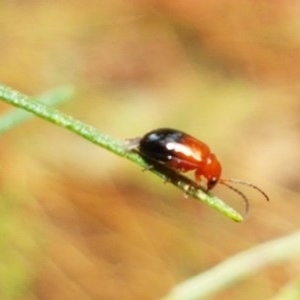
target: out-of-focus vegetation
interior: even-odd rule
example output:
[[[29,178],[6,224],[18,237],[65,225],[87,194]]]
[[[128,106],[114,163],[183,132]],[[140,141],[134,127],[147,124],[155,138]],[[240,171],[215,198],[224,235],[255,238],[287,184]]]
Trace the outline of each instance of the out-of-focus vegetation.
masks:
[[[235,177],[250,180],[266,190],[272,200],[267,204],[255,191],[245,190],[251,199],[251,215],[244,223],[238,225],[197,202],[186,199],[176,190],[131,164],[50,124],[36,119],[1,136],[0,161],[1,190],[0,205],[0,299],[158,299],[184,279],[206,270],[234,254],[260,243],[295,231],[300,223],[298,215],[300,159],[299,155],[300,69],[299,15],[300,5],[291,1],[264,2],[242,1],[100,1],[0,1],[1,68],[0,81],[32,95],[64,83],[76,84],[79,91],[75,100],[63,106],[63,110],[120,139],[138,136],[154,128],[168,126],[187,131],[208,143],[222,162],[224,177]],[[271,266],[229,288],[213,299],[270,299],[286,283],[293,280],[300,272],[299,257],[290,261]],[[213,192],[242,210],[243,206],[238,196],[220,187]],[[5,112],[12,108],[1,103],[0,110]]]

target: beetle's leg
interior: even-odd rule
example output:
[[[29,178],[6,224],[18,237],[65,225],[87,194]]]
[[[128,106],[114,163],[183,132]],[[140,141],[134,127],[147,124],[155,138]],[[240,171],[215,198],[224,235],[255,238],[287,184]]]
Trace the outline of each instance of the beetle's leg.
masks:
[[[202,174],[203,176],[202,171],[202,170],[203,169],[200,168],[196,169],[195,174],[195,180],[197,185],[200,185],[201,179]]]
[[[140,143],[141,137],[135,137],[137,138],[130,139],[126,139],[124,144],[126,149],[126,150],[130,151],[139,149],[138,148]]]
[[[142,172],[145,172],[149,170],[151,170],[155,167],[152,165],[148,165],[142,169]]]

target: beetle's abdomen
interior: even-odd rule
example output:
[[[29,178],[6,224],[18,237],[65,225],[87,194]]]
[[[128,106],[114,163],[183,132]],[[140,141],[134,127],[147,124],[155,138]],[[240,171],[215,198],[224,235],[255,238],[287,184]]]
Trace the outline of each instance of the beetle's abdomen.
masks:
[[[210,151],[207,145],[180,131],[172,129],[163,128],[163,129],[154,130],[145,135],[140,141],[139,148],[140,153],[154,160],[164,163],[173,168],[179,169],[183,171],[193,170],[202,166],[206,157],[209,155]]]

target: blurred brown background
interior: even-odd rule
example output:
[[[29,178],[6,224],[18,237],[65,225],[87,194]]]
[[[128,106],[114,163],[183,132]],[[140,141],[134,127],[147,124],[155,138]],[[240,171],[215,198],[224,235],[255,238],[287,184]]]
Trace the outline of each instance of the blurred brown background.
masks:
[[[152,129],[166,126],[181,129],[208,143],[223,163],[223,176],[245,179],[257,184],[267,192],[272,200],[268,203],[255,191],[244,189],[251,201],[250,217],[239,225],[206,206],[191,199],[186,200],[180,192],[149,173],[141,173],[140,168],[66,131],[38,119],[28,122],[1,137],[0,160],[1,169],[0,226],[0,299],[126,299],[159,299],[178,283],[219,263],[228,257],[261,242],[293,232],[300,226],[299,205],[300,63],[300,4],[295,1],[188,1],[147,0],[117,1],[67,1],[1,0],[0,5],[0,81],[32,96],[62,84],[74,84],[77,89],[76,99],[62,106],[62,110],[119,139],[139,136]],[[212,299],[268,299],[300,271],[300,258],[264,269],[221,293]],[[221,186],[213,192],[241,211],[245,208],[239,197]],[[0,103],[3,112],[12,108]]]

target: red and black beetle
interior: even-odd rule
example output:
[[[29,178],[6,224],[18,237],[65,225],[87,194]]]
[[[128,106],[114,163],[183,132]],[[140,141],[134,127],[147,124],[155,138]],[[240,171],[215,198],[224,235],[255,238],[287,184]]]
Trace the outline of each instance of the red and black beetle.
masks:
[[[241,195],[245,201],[246,205],[246,214],[248,211],[248,206],[249,206],[247,197],[240,191],[228,184],[228,182],[247,185],[257,190],[268,200],[269,199],[265,192],[251,183],[235,179],[224,179],[220,178],[222,170],[221,165],[215,155],[205,143],[179,130],[167,128],[160,128],[152,131],[139,138],[128,140],[127,145],[129,150],[136,150],[143,156],[148,159],[162,164],[170,168],[181,172],[185,172],[195,170],[195,180],[198,185],[201,181],[203,176],[206,180],[207,190],[210,190],[218,183],[225,185]]]

